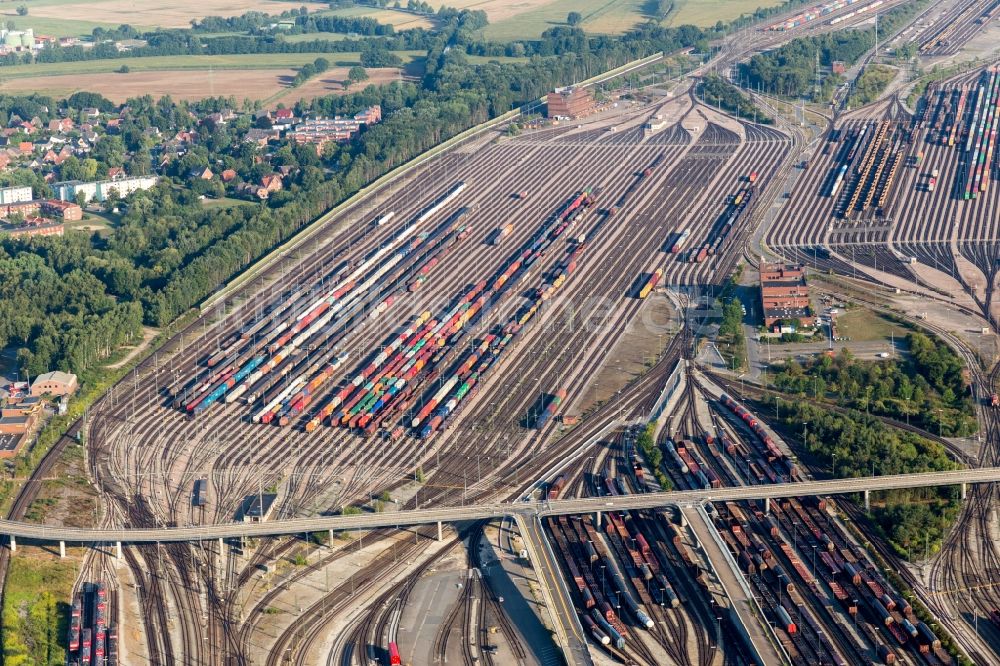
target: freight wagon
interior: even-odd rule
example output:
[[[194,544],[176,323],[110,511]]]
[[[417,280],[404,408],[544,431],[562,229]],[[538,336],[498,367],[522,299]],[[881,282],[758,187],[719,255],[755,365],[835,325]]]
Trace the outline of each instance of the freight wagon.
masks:
[[[776,613],[783,629],[790,635],[793,635],[797,633],[797,626],[792,620],[788,612],[783,606],[779,604],[775,608]]]
[[[564,475],[560,475],[548,486],[547,499],[554,500],[558,499],[559,495],[565,486],[566,480]]]
[[[535,428],[541,430],[555,414],[567,395],[567,389],[561,388],[552,395],[544,411],[535,418]]]

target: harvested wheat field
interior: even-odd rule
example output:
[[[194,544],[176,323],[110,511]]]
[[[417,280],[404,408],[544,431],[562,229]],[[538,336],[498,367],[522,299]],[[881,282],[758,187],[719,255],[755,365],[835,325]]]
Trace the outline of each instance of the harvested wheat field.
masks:
[[[132,72],[125,74],[113,73],[60,75],[10,79],[0,83],[0,91],[11,93],[37,92],[62,98],[80,90],[99,93],[118,104],[131,97],[151,94],[155,96],[169,95],[177,100],[195,100],[213,96],[234,96],[239,102],[246,98],[290,105],[300,99],[310,100],[319,96],[344,93],[342,82],[347,78],[348,68],[333,68],[295,89],[288,86],[297,71],[291,68],[238,70],[167,70]],[[379,84],[402,78],[398,68],[368,69],[370,80],[362,84],[356,84],[354,90],[369,84]]]
[[[347,78],[348,68],[333,68],[295,88],[289,88],[270,100],[290,106],[299,100],[309,101],[317,97],[334,94],[341,94],[345,92],[343,83]],[[398,68],[370,68],[366,70],[369,76],[369,80],[352,85],[351,91],[358,91],[369,85],[381,85],[406,78]]]
[[[76,18],[99,23],[140,25],[166,27],[190,27],[191,20],[211,16],[227,17],[240,15],[250,11],[258,11],[273,14],[277,14],[300,5],[278,0],[159,0],[153,3],[146,0],[97,0],[93,2],[79,2],[34,6],[30,7],[30,15],[47,18]]]

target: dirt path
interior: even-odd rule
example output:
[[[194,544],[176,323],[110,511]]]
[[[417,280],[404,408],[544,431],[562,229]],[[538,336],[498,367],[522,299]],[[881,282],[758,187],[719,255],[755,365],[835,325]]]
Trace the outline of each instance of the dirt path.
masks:
[[[140,344],[130,350],[126,356],[114,363],[106,366],[109,369],[116,369],[122,367],[146,349],[152,339],[158,334],[159,330],[149,327],[143,327],[143,338]]]

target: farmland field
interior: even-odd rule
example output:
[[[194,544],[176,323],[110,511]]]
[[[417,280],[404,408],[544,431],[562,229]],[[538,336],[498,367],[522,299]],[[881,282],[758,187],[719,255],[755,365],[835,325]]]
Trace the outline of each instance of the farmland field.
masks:
[[[159,0],[155,2],[138,2],[134,0],[97,0],[92,2],[57,0],[39,0],[29,3],[29,16],[20,19],[25,27],[31,27],[31,22],[34,18],[69,19],[116,25],[123,23],[138,25],[166,27],[190,27],[190,20],[207,16],[236,16],[252,10],[275,14],[291,9],[296,9],[302,4],[276,0]]]
[[[347,78],[348,67],[335,67],[296,88],[289,87],[288,83],[296,73],[290,68],[241,69],[213,72],[202,69],[135,71],[125,74],[68,74],[7,79],[0,86],[0,91],[8,93],[38,92],[61,98],[77,91],[87,91],[99,93],[116,103],[152,92],[156,96],[167,94],[178,100],[194,100],[212,96],[233,96],[239,99],[261,100],[269,104],[280,102],[290,106],[300,99],[310,100],[316,97],[344,92],[342,81]],[[370,80],[353,88],[360,89],[365,85],[386,83],[401,78],[400,70],[394,68],[368,69]]]
[[[691,24],[701,27],[713,27],[719,19],[725,22],[737,18],[743,14],[752,14],[758,7],[769,8],[781,4],[781,0],[675,0],[675,7],[664,22],[668,25],[678,25]]]
[[[583,16],[582,29],[594,33],[621,33],[648,19],[643,13],[643,7],[648,3],[644,0],[523,0],[519,2],[507,3],[500,0],[491,0],[476,2],[472,0],[459,0],[459,4],[465,4],[473,8],[485,10],[490,18],[490,24],[485,31],[488,37],[499,40],[508,40],[526,37],[536,37],[549,28],[564,25],[568,14],[574,10]]]
[[[25,77],[45,77],[70,74],[113,73],[123,65],[127,65],[131,72],[177,70],[193,70],[208,71],[214,69],[220,70],[294,68],[313,61],[318,57],[325,57],[332,67],[349,67],[359,63],[359,53],[354,52],[338,53],[241,54],[227,55],[202,55],[156,56],[139,58],[49,63],[0,67],[0,79],[4,80]],[[425,53],[416,51],[397,51],[397,55],[406,63]],[[39,81],[38,86],[45,85]]]
[[[649,13],[655,3],[648,0],[446,0],[432,0],[431,4],[436,7],[442,4],[459,8],[480,9],[487,13],[490,23],[485,32],[488,37],[499,40],[510,40],[527,37],[536,37],[549,28],[565,24],[568,12],[577,11],[583,16],[582,28],[591,33],[621,33],[654,17]],[[770,7],[780,4],[782,0],[675,0],[673,10],[663,23],[670,25],[692,24],[711,28],[718,20],[729,21],[745,13],[752,14],[757,7]]]
[[[390,9],[378,9],[367,7],[350,7],[321,12],[322,15],[353,17],[371,17],[381,23],[393,25],[396,30],[404,30],[414,28],[433,28],[433,23],[427,18],[407,12],[397,11]],[[450,2],[448,6],[454,6]]]

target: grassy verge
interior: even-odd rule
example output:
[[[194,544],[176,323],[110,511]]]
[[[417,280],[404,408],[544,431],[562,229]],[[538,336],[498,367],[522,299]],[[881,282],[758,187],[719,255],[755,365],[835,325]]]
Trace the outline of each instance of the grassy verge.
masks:
[[[67,560],[60,560],[48,554],[21,552],[11,557],[3,598],[1,634],[4,664],[25,664],[58,666],[65,663],[66,638],[69,606],[68,602],[76,576],[75,564]]]
[[[662,470],[662,453],[655,440],[654,435],[656,427],[656,423],[649,423],[639,435],[636,442],[637,446],[642,452],[651,467],[659,485],[663,491],[668,491],[674,489],[670,480]]]
[[[756,122],[763,124],[772,124],[773,120],[765,114],[747,97],[736,87],[717,75],[711,74],[705,76],[700,86],[700,90],[703,101],[710,106],[714,106],[743,118],[754,118]]]

